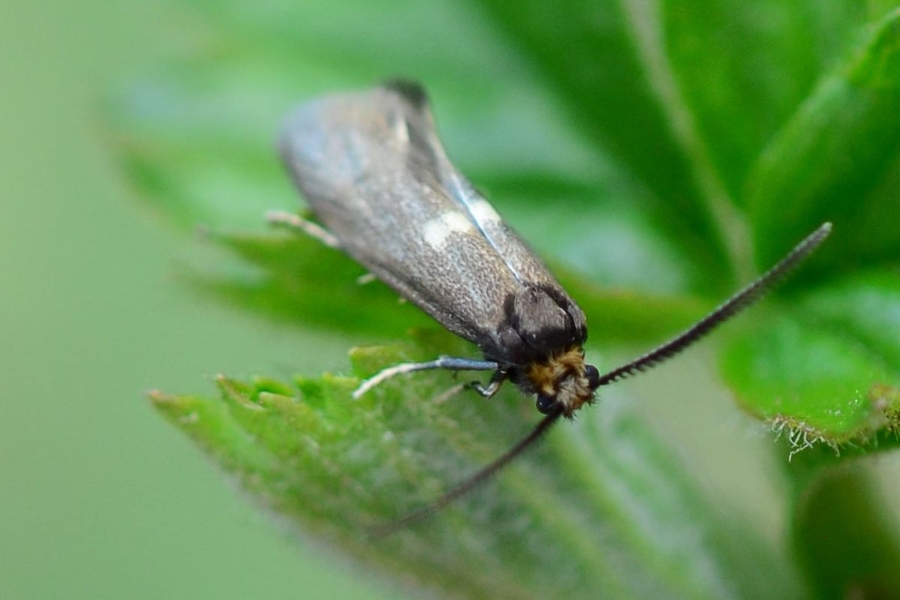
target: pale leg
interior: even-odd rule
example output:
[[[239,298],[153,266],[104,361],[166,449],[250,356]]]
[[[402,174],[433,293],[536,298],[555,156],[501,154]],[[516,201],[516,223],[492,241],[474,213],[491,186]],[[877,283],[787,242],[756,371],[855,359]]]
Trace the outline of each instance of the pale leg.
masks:
[[[358,398],[382,382],[398,375],[425,370],[443,369],[455,371],[468,370],[489,370],[498,372],[499,364],[493,361],[446,357],[441,357],[433,361],[418,363],[403,363],[382,370],[363,382],[353,393],[353,398]],[[504,377],[495,374],[487,387],[483,386],[477,382],[473,383],[472,387],[487,398],[497,392]]]

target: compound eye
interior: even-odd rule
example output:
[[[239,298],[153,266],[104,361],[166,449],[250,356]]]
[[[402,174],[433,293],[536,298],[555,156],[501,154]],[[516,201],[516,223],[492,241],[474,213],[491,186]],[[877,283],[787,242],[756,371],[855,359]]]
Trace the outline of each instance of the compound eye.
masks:
[[[587,378],[589,386],[591,390],[595,390],[599,386],[600,382],[600,375],[598,370],[595,366],[591,365],[585,365],[585,377]]]
[[[552,397],[542,394],[537,394],[536,405],[538,411],[543,414],[548,414],[555,405],[557,401]]]

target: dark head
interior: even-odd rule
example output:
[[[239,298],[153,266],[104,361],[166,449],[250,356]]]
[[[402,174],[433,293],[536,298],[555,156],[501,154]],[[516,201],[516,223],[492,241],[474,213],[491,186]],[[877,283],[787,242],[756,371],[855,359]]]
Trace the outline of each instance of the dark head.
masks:
[[[511,367],[507,372],[510,379],[526,394],[537,394],[537,409],[544,414],[556,413],[569,417],[583,405],[593,399],[594,391],[599,385],[599,375],[596,368],[585,364],[583,346],[588,336],[584,314],[557,284],[546,283],[525,285],[514,294],[510,294],[504,306],[506,318],[499,332],[496,348],[486,350],[485,355]]]

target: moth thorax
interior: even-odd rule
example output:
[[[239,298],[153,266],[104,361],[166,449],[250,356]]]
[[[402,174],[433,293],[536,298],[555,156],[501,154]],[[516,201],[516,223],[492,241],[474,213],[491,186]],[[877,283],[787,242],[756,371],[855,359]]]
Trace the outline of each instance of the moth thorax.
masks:
[[[572,346],[560,352],[552,355],[547,359],[530,364],[525,370],[525,376],[537,395],[537,404],[539,411],[546,413],[556,406],[560,407],[564,416],[571,416],[583,405],[592,401],[598,377],[596,368],[585,364],[583,349],[579,346]]]

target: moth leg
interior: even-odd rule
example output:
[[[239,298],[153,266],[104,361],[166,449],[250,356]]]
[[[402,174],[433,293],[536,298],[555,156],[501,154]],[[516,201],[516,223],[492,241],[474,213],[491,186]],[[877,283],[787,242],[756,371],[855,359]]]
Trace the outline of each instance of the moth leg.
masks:
[[[331,248],[337,249],[341,249],[340,243],[337,237],[319,225],[295,214],[282,211],[270,211],[266,213],[266,219],[271,225],[285,227],[293,230],[302,232],[318,240],[325,245]]]
[[[473,381],[466,383],[458,383],[435,397],[430,401],[434,404],[442,404],[466,389],[472,389],[484,398],[489,398],[496,394],[505,379],[505,374],[500,371],[495,371],[488,385],[484,386],[480,381]]]
[[[492,376],[487,386],[485,386],[479,381],[473,381],[468,384],[469,387],[485,398],[490,398],[497,393],[506,378],[506,372],[499,369],[497,369]]]
[[[353,393],[353,398],[357,399],[382,382],[398,375],[419,371],[441,369],[456,371],[467,370],[487,370],[498,371],[500,365],[493,361],[448,357],[440,357],[433,361],[417,363],[403,363],[382,370],[363,382]]]

